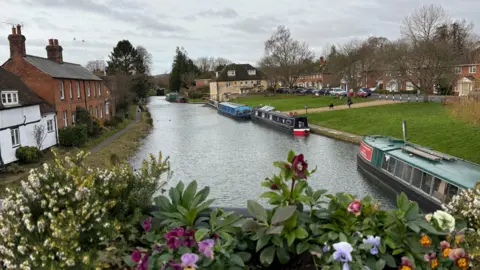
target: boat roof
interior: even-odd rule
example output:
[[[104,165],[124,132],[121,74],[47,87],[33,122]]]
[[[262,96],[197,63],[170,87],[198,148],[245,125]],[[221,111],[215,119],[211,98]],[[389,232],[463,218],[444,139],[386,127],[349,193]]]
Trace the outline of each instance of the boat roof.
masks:
[[[291,115],[278,111],[273,111],[275,108],[271,106],[264,106],[262,107],[257,109],[257,110],[262,111],[268,112],[270,114],[275,116],[279,116],[285,118],[307,118],[304,116],[300,116],[294,115],[296,116]]]
[[[393,157],[427,172],[452,184],[465,188],[473,188],[480,180],[480,165],[455,157],[435,151],[427,147],[423,147],[409,142],[405,145],[403,140],[398,139],[386,136],[365,136],[363,141],[369,145],[376,148]]]
[[[222,102],[220,103],[219,104],[229,107],[234,108],[244,107],[247,107],[251,109],[251,107],[244,105],[239,104],[230,102]]]

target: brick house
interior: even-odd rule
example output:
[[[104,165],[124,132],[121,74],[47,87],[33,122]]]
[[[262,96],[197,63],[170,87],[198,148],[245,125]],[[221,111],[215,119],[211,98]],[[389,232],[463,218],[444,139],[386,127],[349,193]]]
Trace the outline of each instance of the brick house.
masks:
[[[80,65],[63,61],[63,49],[58,43],[58,39],[49,39],[46,48],[47,54],[47,58],[36,56],[26,54],[25,36],[21,33],[21,26],[17,24],[17,27],[12,28],[12,32],[8,37],[10,45],[10,58],[1,66],[20,77],[25,83],[30,88],[38,95],[52,105],[57,112],[57,119],[58,127],[65,127],[75,123],[75,115],[76,107],[82,107],[88,110],[92,116],[96,118],[101,122],[112,117],[115,111],[114,102],[112,102],[110,92],[101,79]]]
[[[216,77],[215,72],[214,72],[209,71],[202,74],[197,78],[195,79],[196,87],[197,88],[205,87],[209,87],[209,85],[210,81]]]
[[[459,65],[455,67],[455,74],[457,74],[457,80],[455,84],[453,89],[454,95],[460,96],[464,96],[468,95],[474,91],[480,91],[480,64],[476,63],[471,64]]]

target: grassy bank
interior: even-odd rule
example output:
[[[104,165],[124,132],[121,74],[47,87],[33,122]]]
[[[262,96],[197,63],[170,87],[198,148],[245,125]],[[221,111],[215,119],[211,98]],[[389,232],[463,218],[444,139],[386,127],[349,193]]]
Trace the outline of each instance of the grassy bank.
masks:
[[[452,116],[448,107],[443,106],[437,103],[403,103],[391,105],[360,108],[352,110],[342,110],[318,113],[313,113],[308,115],[310,123],[359,135],[387,135],[399,138],[402,138],[402,132],[401,121],[406,119],[409,141],[433,148],[437,150],[475,162],[480,164],[480,139],[480,125],[469,124]]]
[[[298,95],[278,94],[274,96],[253,95],[251,96],[241,97],[235,100],[234,102],[245,104],[249,106],[269,105],[274,107],[278,110],[283,111],[287,111],[300,109],[304,109],[306,104],[309,108],[316,108],[329,106],[332,102],[335,105],[342,105],[346,104],[347,99],[345,98],[340,99],[340,98],[329,96],[324,96],[314,97],[311,95],[302,96]],[[371,101],[371,99],[361,98],[352,98],[353,103],[358,103],[362,102]]]

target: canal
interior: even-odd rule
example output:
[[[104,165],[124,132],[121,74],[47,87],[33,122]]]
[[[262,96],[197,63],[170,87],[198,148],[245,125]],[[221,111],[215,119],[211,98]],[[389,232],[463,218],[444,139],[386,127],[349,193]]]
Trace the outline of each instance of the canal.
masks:
[[[293,149],[296,153],[303,153],[311,169],[318,165],[318,171],[307,180],[314,189],[328,189],[330,193],[347,192],[361,197],[369,194],[380,201],[385,208],[391,208],[394,203],[393,197],[369,181],[368,177],[357,170],[356,156],[359,146],[320,136],[296,137],[284,132],[251,122],[239,122],[218,114],[214,109],[201,105],[168,103],[161,97],[151,97],[148,107],[154,121],[154,128],[134,157],[130,159],[134,167],[140,167],[142,160],[151,153],[156,154],[161,151],[165,156],[170,156],[171,168],[174,174],[168,183],[169,187],[181,181],[187,183],[196,179],[200,186],[210,186],[211,190],[210,197],[214,199],[217,206],[246,207],[246,200],[255,199],[266,189],[260,186],[260,181],[278,172],[272,165],[273,161],[286,159],[289,150]]]

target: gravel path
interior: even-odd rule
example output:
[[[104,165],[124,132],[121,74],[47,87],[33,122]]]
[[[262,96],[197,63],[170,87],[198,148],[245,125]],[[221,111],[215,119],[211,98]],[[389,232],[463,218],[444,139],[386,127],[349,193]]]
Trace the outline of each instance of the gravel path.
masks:
[[[376,101],[363,102],[359,103],[355,103],[351,105],[351,109],[353,109],[363,107],[377,106],[384,105],[393,104],[404,103],[405,101],[399,102],[401,101],[383,100],[374,100]],[[308,113],[321,112],[323,112],[333,110],[338,110],[349,109],[347,105],[338,105],[331,109],[327,106],[328,107],[314,108],[308,108]],[[297,109],[299,110],[286,111],[286,113],[292,112],[292,113],[296,112],[298,114],[303,114],[305,113],[305,109]],[[346,98],[345,101],[346,103]]]

